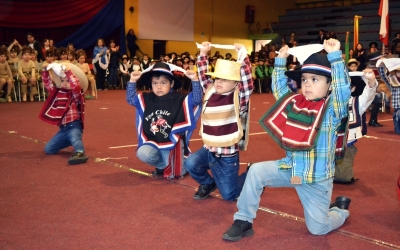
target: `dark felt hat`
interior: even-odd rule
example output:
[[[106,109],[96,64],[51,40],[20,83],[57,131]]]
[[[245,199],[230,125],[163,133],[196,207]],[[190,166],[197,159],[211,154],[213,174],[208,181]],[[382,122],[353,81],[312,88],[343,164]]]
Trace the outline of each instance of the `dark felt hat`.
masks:
[[[382,53],[383,52],[377,51],[372,53],[371,53],[367,56],[367,60],[377,60],[383,56]]]
[[[354,87],[355,87],[355,89],[351,94],[351,96],[356,97],[356,96],[360,96],[363,92],[364,88],[366,87],[366,83],[364,81],[361,76],[351,76],[351,86]]]
[[[375,45],[375,48],[378,48],[378,43],[376,42],[370,42],[369,45],[370,48],[372,48],[372,45]]]
[[[153,68],[149,71],[142,74],[137,83],[140,86],[146,86],[150,88],[152,87],[151,85],[152,77],[156,74],[162,74],[167,75],[171,78],[173,79],[174,83],[173,89],[179,89],[183,86],[181,80],[174,76],[168,64],[162,62],[158,62],[154,64]]]
[[[301,79],[302,73],[311,73],[313,74],[325,76],[331,78],[331,65],[326,55],[317,53],[314,53],[305,60],[300,70],[285,71],[285,75],[287,76],[293,80],[299,83],[301,82]]]

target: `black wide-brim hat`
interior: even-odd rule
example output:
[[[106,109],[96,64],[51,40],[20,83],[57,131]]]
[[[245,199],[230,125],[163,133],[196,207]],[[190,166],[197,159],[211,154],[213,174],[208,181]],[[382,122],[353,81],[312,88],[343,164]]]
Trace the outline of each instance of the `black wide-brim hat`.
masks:
[[[143,73],[137,82],[138,86],[145,86],[151,89],[152,87],[152,77],[156,74],[162,74],[167,75],[173,79],[174,84],[173,88],[174,90],[179,89],[182,87],[182,83],[180,79],[174,76],[170,69],[169,65],[166,64],[162,62],[157,62],[150,71]]]
[[[356,96],[360,96],[363,92],[364,88],[366,87],[366,83],[364,81],[361,76],[352,76],[350,77],[351,81],[351,87],[355,87],[355,89],[351,94],[351,96],[356,97]]]
[[[379,59],[383,56],[381,51],[378,51],[371,53],[368,55],[367,56],[367,60],[369,60],[374,61]]]
[[[370,41],[369,46],[371,49],[372,45],[375,45],[375,48],[378,48],[378,43],[376,42],[371,42]]]
[[[305,60],[300,70],[285,71],[285,75],[287,76],[298,83],[302,83],[301,82],[302,73],[311,73],[313,74],[325,76],[331,78],[331,65],[326,55],[318,53],[314,53]]]

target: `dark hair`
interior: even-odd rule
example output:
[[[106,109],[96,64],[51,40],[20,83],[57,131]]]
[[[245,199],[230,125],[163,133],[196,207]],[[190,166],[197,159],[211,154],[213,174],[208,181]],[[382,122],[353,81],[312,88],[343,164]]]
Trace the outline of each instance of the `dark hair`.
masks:
[[[29,32],[25,35],[27,36],[31,36],[34,37],[33,33]]]
[[[160,72],[156,72],[152,75],[152,78],[154,78],[158,79],[162,76],[168,79],[170,81],[171,85],[174,80],[172,76],[168,74]]]

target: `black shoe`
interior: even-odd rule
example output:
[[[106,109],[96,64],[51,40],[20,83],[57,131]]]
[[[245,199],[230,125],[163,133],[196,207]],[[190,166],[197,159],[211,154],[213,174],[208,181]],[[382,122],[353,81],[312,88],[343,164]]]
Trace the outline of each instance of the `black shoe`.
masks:
[[[349,180],[351,181],[345,181],[335,180],[334,178],[333,183],[338,184],[345,184],[349,185],[347,184],[352,184],[359,180],[360,179],[356,178],[353,177]]]
[[[164,177],[164,169],[160,169],[156,168],[151,174],[153,175],[151,176],[157,178],[161,177]]]
[[[222,238],[226,240],[234,241],[238,241],[239,240],[243,237],[254,235],[254,231],[252,228],[252,223],[245,221],[239,220],[235,220],[232,226],[224,233]]]
[[[380,127],[383,126],[383,125],[375,121],[371,121],[367,124],[370,126],[376,127]]]
[[[85,163],[87,162],[89,158],[82,152],[76,152],[68,159],[68,163],[71,165],[75,165]]]
[[[216,184],[214,181],[212,184],[208,185],[200,185],[197,192],[194,194],[193,198],[196,200],[200,200],[205,199],[209,196],[211,192],[215,191],[217,188]]]
[[[330,204],[330,207],[328,208],[337,207],[341,209],[345,209],[348,210],[351,200],[351,199],[344,196],[338,196],[335,200],[335,202]]]

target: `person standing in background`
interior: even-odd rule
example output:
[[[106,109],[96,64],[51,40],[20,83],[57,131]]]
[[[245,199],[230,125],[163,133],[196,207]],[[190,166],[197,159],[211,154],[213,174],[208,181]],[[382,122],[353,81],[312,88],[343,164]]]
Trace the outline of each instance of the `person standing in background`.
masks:
[[[136,55],[136,51],[138,47],[136,44],[137,37],[136,36],[134,33],[133,29],[130,29],[127,34],[126,36],[128,51],[129,49],[130,57],[132,58]]]
[[[104,64],[106,64],[106,58],[107,47],[106,47],[103,39],[99,38],[97,41],[97,45],[94,49],[93,55],[94,59],[99,53],[99,57],[98,61],[93,61],[96,71],[96,86],[98,90],[106,90],[105,87],[105,78],[106,70],[101,67],[100,65],[100,61]]]

